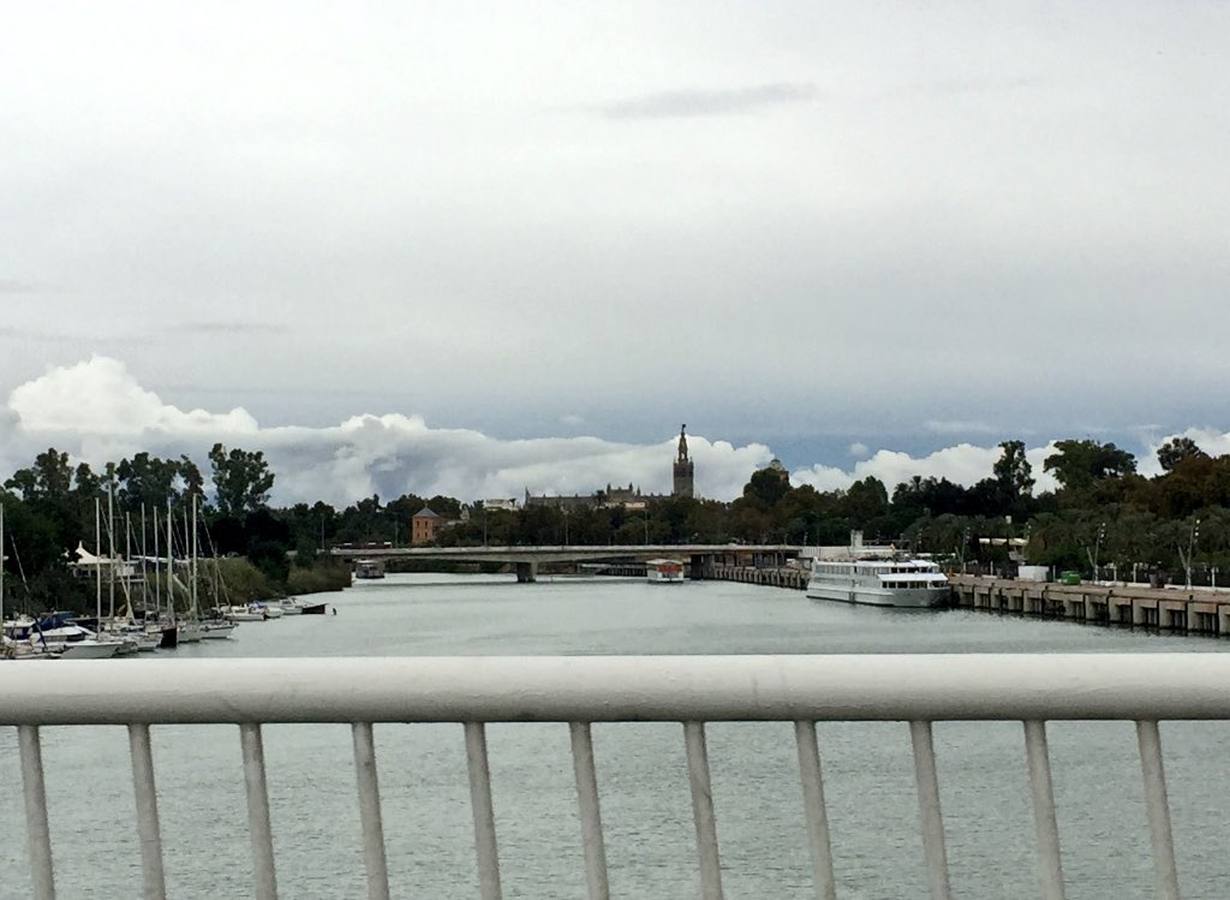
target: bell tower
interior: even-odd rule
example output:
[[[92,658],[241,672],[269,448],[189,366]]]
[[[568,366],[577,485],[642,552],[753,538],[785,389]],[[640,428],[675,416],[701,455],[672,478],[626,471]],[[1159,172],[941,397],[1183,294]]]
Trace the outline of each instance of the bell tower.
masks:
[[[694,497],[694,464],[689,456],[686,435],[686,423],[681,428],[676,459],[673,465],[673,481],[672,496],[690,498]]]

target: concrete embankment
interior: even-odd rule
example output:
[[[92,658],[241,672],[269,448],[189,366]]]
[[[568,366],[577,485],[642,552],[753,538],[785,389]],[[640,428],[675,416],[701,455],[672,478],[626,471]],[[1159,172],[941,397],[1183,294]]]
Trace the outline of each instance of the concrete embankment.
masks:
[[[1214,636],[1230,633],[1230,593],[1208,589],[1162,588],[1120,583],[1085,583],[1074,585],[972,576],[954,575],[950,577],[957,606],[977,610],[1035,616],[1095,624],[1110,624],[1154,628],[1175,633]]]

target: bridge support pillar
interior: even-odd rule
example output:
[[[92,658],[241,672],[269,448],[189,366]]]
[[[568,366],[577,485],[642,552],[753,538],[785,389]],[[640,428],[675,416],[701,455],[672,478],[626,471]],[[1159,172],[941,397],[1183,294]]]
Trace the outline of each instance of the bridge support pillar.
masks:
[[[690,562],[689,575],[692,580],[701,580],[714,577],[713,568],[713,557],[704,555],[695,554],[691,556]]]
[[[517,583],[532,583],[536,582],[537,574],[537,562],[529,561],[531,562],[520,562],[516,563]]]

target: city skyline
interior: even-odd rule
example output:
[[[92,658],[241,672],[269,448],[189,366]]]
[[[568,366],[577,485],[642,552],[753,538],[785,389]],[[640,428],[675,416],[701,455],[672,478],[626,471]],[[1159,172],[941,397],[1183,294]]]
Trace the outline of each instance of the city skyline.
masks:
[[[546,436],[530,440],[499,438],[471,428],[443,428],[411,413],[357,414],[329,427],[265,426],[245,410],[182,410],[145,388],[120,360],[96,357],[75,365],[55,368],[14,388],[3,410],[0,462],[10,474],[50,445],[94,466],[142,451],[174,457],[186,452],[203,465],[206,451],[215,442],[265,452],[278,478],[273,497],[278,504],[320,499],[343,504],[376,494],[390,499],[404,493],[445,494],[467,500],[521,496],[523,492],[567,494],[592,492],[597,485],[633,482],[647,493],[670,493],[679,433],[651,442],[616,441],[590,436]],[[967,486],[987,476],[1000,453],[998,443],[1020,435],[986,435],[982,444],[955,443],[918,457],[891,447],[850,447],[844,460],[789,465],[793,484],[810,484],[820,490],[843,489],[857,479],[875,475],[890,489],[915,475],[945,478]],[[696,462],[697,493],[713,499],[733,500],[756,469],[765,467],[779,453],[769,441],[734,445],[718,434],[688,431],[689,453]],[[1026,440],[1039,492],[1055,486],[1042,464],[1052,440],[1083,436],[1058,434],[1043,440]],[[1230,452],[1230,434],[1192,428],[1186,432],[1212,455]],[[1123,447],[1138,456],[1143,475],[1159,472],[1153,451],[1172,435],[1162,434],[1151,445]]]

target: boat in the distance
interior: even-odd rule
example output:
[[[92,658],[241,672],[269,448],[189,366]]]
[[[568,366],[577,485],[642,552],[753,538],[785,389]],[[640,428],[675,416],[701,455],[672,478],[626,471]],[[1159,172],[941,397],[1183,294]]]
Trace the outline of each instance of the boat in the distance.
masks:
[[[684,579],[684,565],[681,561],[672,559],[654,559],[646,561],[646,573],[648,582],[657,584],[674,583],[682,583]]]
[[[354,576],[355,580],[376,580],[385,578],[385,572],[383,560],[373,559],[360,559],[355,561]]]
[[[853,532],[849,548],[823,548],[812,562],[811,573],[806,593],[810,599],[833,600],[857,604],[905,608],[927,608],[945,606],[950,602],[951,592],[948,579],[934,562],[899,553],[892,546],[878,547],[864,546],[861,532]]]

